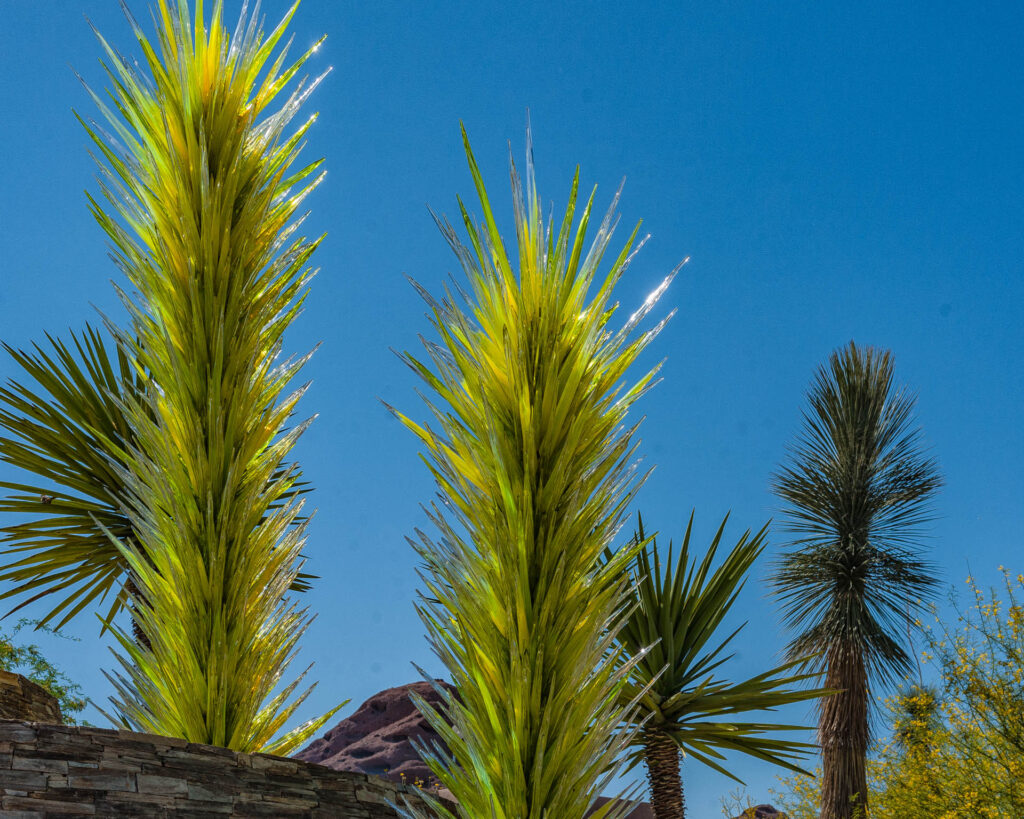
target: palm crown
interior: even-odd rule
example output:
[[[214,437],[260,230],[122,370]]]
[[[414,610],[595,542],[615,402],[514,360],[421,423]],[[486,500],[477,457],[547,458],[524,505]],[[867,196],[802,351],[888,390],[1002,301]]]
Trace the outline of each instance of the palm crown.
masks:
[[[133,447],[135,438],[124,409],[128,402],[137,402],[145,391],[144,380],[121,349],[111,358],[101,334],[89,326],[81,337],[71,334],[72,346],[50,336],[51,351],[37,345],[32,353],[4,346],[14,361],[36,384],[12,381],[0,391],[0,427],[9,434],[0,437],[0,459],[32,474],[31,482],[0,482],[0,486],[14,493],[0,500],[0,514],[33,515],[33,520],[3,527],[0,545],[7,560],[0,581],[15,583],[2,597],[33,593],[22,605],[48,595],[58,595],[52,608],[40,621],[42,625],[59,617],[58,629],[89,605],[102,600],[114,589],[115,596],[103,620],[110,622],[127,600],[123,585],[127,564],[115,542],[132,538],[132,524],[122,505],[126,499],[115,453]]]
[[[933,567],[912,548],[928,515],[930,501],[941,481],[935,461],[924,456],[919,431],[913,424],[914,398],[904,390],[894,390],[892,357],[888,351],[861,350],[852,344],[833,355],[811,386],[802,435],[791,450],[789,462],[775,475],[773,487],[782,500],[792,547],[780,560],[774,584],[785,611],[787,625],[800,631],[789,647],[792,656],[815,655],[818,667],[827,663],[828,650],[849,641],[863,650],[868,672],[890,683],[911,670],[911,659],[902,643],[908,609],[917,608],[936,583]]]
[[[808,743],[777,737],[778,732],[806,730],[799,726],[736,719],[737,715],[766,710],[822,696],[826,691],[799,685],[818,675],[794,672],[803,657],[737,683],[723,674],[732,655],[725,652],[742,626],[723,636],[718,631],[744,585],[749,570],[766,546],[767,526],[755,534],[745,532],[713,571],[728,517],[721,524],[701,558],[691,554],[692,514],[674,562],[672,543],[663,566],[655,537],[647,538],[640,518],[634,541],[642,545],[632,570],[635,580],[635,606],[616,638],[626,657],[637,658],[628,686],[619,694],[624,702],[639,697],[642,730],[634,736],[630,764],[646,761],[651,782],[652,805],[658,819],[684,815],[678,757],[681,752],[736,780],[725,766],[723,751],[736,751],[799,771],[799,760],[812,748]]]

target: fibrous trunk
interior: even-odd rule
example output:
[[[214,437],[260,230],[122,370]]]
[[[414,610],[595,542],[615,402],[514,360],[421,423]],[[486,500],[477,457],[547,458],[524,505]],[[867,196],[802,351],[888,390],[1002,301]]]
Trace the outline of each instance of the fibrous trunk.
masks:
[[[651,805],[656,819],[683,819],[685,815],[685,808],[680,768],[680,755],[678,746],[664,733],[653,731],[644,734],[644,756],[647,768],[651,794]]]
[[[147,650],[152,650],[152,644],[145,632],[136,615],[135,608],[145,604],[144,599],[140,592],[132,574],[129,572],[125,582],[125,586],[130,602],[129,607],[132,614],[131,620],[133,637],[138,644]]]
[[[861,652],[854,647],[841,647],[829,653],[825,687],[837,689],[838,693],[823,700],[819,725],[819,739],[822,749],[823,774],[822,778],[821,819],[852,819],[866,810],[867,796],[865,760],[869,738],[868,719],[868,691],[866,671]]]

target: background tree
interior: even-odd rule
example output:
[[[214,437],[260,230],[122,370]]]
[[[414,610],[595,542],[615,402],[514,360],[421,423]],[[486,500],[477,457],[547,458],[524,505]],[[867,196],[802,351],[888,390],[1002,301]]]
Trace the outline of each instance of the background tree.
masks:
[[[318,243],[297,235],[297,206],[319,181],[318,163],[293,167],[312,117],[290,134],[285,131],[316,83],[300,82],[280,108],[270,108],[313,50],[283,69],[286,49],[274,54],[296,7],[265,37],[258,19],[241,16],[232,36],[225,30],[218,1],[207,24],[201,1],[192,15],[185,1],[159,0],[155,9],[156,37],[152,43],[130,17],[142,56],[142,67],[122,57],[103,40],[113,108],[92,94],[115,136],[85,125],[101,153],[101,188],[106,204],[90,199],[92,211],[112,242],[115,260],[137,295],[121,294],[131,321],[117,341],[152,387],[125,408],[136,443],[116,453],[134,539],[116,541],[136,587],[129,604],[146,639],[138,643],[115,624],[123,672],[112,675],[116,723],[138,730],[247,751],[291,752],[335,712],[275,739],[304,697],[292,697],[299,680],[278,688],[310,618],[286,598],[300,571],[304,529],[295,525],[302,503],[286,497],[295,492],[296,471],[281,466],[306,424],[285,428],[303,390],[284,392],[305,359],[277,362],[283,333],[301,306],[310,273],[307,263]]]
[[[0,631],[0,670],[22,674],[45,689],[56,698],[65,722],[74,722],[74,716],[84,711],[87,703],[80,685],[76,683],[63,671],[49,661],[38,645],[15,642],[19,632],[28,625],[52,635],[62,637],[66,636],[34,621],[22,618],[9,632]]]
[[[773,488],[784,504],[788,531],[794,536],[789,550],[780,557],[773,579],[789,627],[800,630],[788,648],[791,658],[817,654],[812,667],[825,669],[825,686],[840,692],[820,702],[818,729],[823,768],[821,819],[845,819],[867,800],[865,761],[870,739],[871,686],[896,682],[911,669],[910,658],[901,641],[908,611],[917,609],[937,582],[931,565],[920,558],[915,545],[930,502],[941,481],[935,462],[923,455],[919,430],[913,424],[914,398],[904,390],[894,388],[892,355],[887,351],[860,349],[853,343],[832,354],[810,388],[803,431],[791,451],[789,461],[774,478]]]
[[[928,630],[927,654],[941,678],[939,697],[919,698],[908,705],[901,697],[889,703],[895,730],[893,739],[880,748],[872,779],[872,792],[878,794],[871,815],[886,819],[963,815],[995,818],[1024,815],[1024,667],[1024,574],[1013,577],[1004,570],[1003,589],[984,591],[969,577],[972,605],[962,610],[953,599],[958,622],[949,625],[935,617],[936,626]],[[903,741],[907,711],[916,715],[912,742]]]
[[[633,565],[636,604],[615,639],[624,650],[623,658],[636,658],[628,686],[619,693],[623,706],[638,696],[640,705],[630,761],[633,766],[642,758],[647,767],[653,812],[657,819],[682,819],[686,812],[680,768],[681,752],[740,782],[725,766],[723,751],[737,751],[800,772],[797,762],[814,746],[769,735],[779,731],[807,730],[803,727],[741,720],[737,716],[823,696],[825,690],[800,688],[799,684],[817,675],[790,673],[804,661],[800,658],[740,682],[732,682],[721,674],[732,655],[724,653],[742,626],[726,636],[717,632],[741,591],[751,566],[765,549],[767,525],[754,535],[746,530],[717,568],[712,571],[728,518],[723,520],[702,558],[690,559],[692,513],[674,564],[671,541],[664,571],[655,538],[647,539],[640,517],[634,541],[643,545]]]
[[[428,361],[402,357],[431,389],[436,428],[397,415],[420,439],[443,500],[429,511],[442,536],[438,542],[421,533],[413,547],[425,562],[424,581],[432,595],[417,606],[436,652],[449,670],[460,700],[441,691],[444,716],[415,696],[415,703],[451,751],[418,749],[435,775],[459,800],[459,816],[504,819],[581,819],[617,769],[616,756],[629,738],[614,731],[625,715],[617,697],[630,665],[615,670],[614,656],[605,659],[628,601],[626,568],[639,546],[623,547],[603,566],[598,560],[612,541],[639,483],[632,465],[635,428],[624,428],[627,411],[653,382],[654,370],[631,385],[622,384],[627,371],[659,331],[661,324],[635,339],[630,336],[672,279],[668,276],[617,333],[609,329],[612,291],[629,264],[636,231],[601,280],[596,273],[613,234],[617,195],[588,251],[584,248],[593,194],[574,229],[578,170],[561,224],[543,222],[529,145],[524,189],[512,164],[517,264],[506,253],[475,159],[463,131],[466,153],[484,217],[479,228],[459,201],[470,244],[463,244],[447,221],[438,222],[469,278],[469,293],[436,301],[425,293],[441,343],[426,342]],[[627,808],[609,802],[595,816],[622,816]],[[430,807],[443,817],[453,814],[428,796]]]
[[[937,816],[974,816],[996,819],[1024,815],[1024,725],[1020,716],[1024,711],[1024,575],[1012,576],[1004,570],[1003,589],[984,591],[969,577],[972,605],[963,610],[953,600],[957,618],[955,624],[935,618],[936,625],[926,630],[926,656],[937,675],[938,685],[922,689],[918,686],[887,701],[886,714],[892,736],[879,743],[868,765],[871,819],[931,819]],[[796,819],[812,815],[820,790],[812,779],[796,777],[783,781],[782,805]]]

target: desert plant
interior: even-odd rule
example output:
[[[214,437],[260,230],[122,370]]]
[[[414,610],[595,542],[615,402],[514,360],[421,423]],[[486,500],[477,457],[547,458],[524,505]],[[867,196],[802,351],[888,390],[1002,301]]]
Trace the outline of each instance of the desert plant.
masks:
[[[120,345],[111,351],[99,330],[87,325],[83,334],[70,333],[70,343],[48,335],[49,349],[37,344],[29,351],[3,345],[26,381],[10,380],[0,391],[0,443],[0,459],[33,476],[17,481],[0,481],[0,487],[14,493],[0,499],[0,515],[29,516],[29,520],[0,527],[0,550],[5,560],[0,571],[0,583],[13,585],[0,595],[0,599],[30,595],[11,612],[43,598],[53,601],[51,609],[36,621],[40,628],[55,620],[58,631],[80,612],[102,604],[112,592],[114,597],[100,621],[107,626],[137,590],[118,542],[137,542],[126,507],[128,495],[123,478],[126,462],[117,454],[132,450],[139,443],[125,407],[142,403],[149,380]],[[311,575],[301,573],[292,586],[292,591],[308,591]],[[284,471],[295,466],[282,465],[272,478],[271,483]],[[146,640],[136,623],[133,630],[137,640]],[[291,499],[294,488],[290,486],[282,500]]]
[[[809,392],[803,430],[787,463],[774,478],[773,488],[785,505],[788,527],[795,539],[779,560],[772,581],[783,606],[787,625],[800,631],[788,648],[793,659],[813,653],[819,657],[811,666],[825,671],[825,685],[840,692],[820,702],[818,730],[823,762],[821,819],[848,819],[854,806],[867,807],[865,761],[870,739],[870,709],[872,686],[897,682],[912,669],[910,657],[901,640],[907,617],[935,587],[935,572],[914,547],[930,501],[941,482],[936,463],[922,454],[919,430],[913,426],[914,398],[903,389],[894,389],[891,353],[852,344],[834,353],[820,370]]]
[[[129,15],[142,55],[142,67],[120,56],[102,37],[113,107],[92,93],[114,136],[82,121],[100,152],[102,202],[90,197],[93,213],[111,240],[114,258],[136,294],[120,293],[131,318],[126,332],[110,328],[149,387],[125,408],[136,441],[116,454],[133,539],[115,541],[136,587],[129,604],[146,639],[140,643],[115,624],[122,672],[113,674],[115,721],[122,726],[240,750],[288,753],[325,723],[332,712],[275,739],[305,696],[292,697],[299,680],[278,688],[310,618],[286,597],[300,570],[305,528],[294,526],[302,504],[293,498],[297,471],[281,467],[306,424],[286,428],[303,390],[284,392],[306,359],[277,361],[283,334],[305,298],[309,259],[319,241],[296,235],[298,205],[319,182],[318,163],[293,168],[312,117],[289,134],[289,124],[317,83],[300,82],[277,111],[270,108],[316,47],[284,69],[287,48],[277,49],[296,7],[265,37],[258,19],[243,12],[232,36],[225,29],[218,1],[208,23],[200,0],[192,14],[185,0],[159,0],[154,11],[156,37],[152,43]]]
[[[430,388],[435,427],[397,415],[420,440],[443,502],[428,511],[442,538],[437,542],[421,532],[413,547],[426,564],[421,576],[431,595],[416,605],[437,654],[448,668],[460,699],[440,690],[444,716],[415,696],[416,705],[450,748],[419,749],[434,774],[457,798],[459,816],[501,819],[581,819],[618,767],[615,758],[629,738],[613,730],[626,714],[617,697],[631,664],[615,671],[613,659],[604,660],[628,602],[628,576],[623,570],[640,547],[623,547],[604,566],[599,562],[640,482],[632,464],[636,447],[635,428],[623,428],[628,409],[653,384],[654,370],[630,385],[622,384],[628,369],[657,334],[661,324],[634,339],[632,333],[670,282],[669,275],[616,333],[609,329],[612,290],[630,263],[636,231],[601,280],[596,275],[613,233],[617,195],[588,251],[585,246],[593,193],[574,228],[579,174],[577,169],[562,222],[543,222],[528,139],[525,187],[511,164],[517,260],[508,255],[464,130],[465,151],[484,217],[479,226],[459,202],[469,242],[464,244],[448,221],[437,220],[469,279],[469,292],[436,301],[424,292],[440,342],[426,342],[427,360],[402,356]],[[595,816],[621,816],[625,807],[608,803]],[[429,807],[445,818],[453,815],[428,795]]]
[[[1024,709],[1024,575],[1013,576],[1004,569],[1002,589],[983,590],[972,577],[967,580],[973,600],[966,609],[951,595],[956,621],[944,620],[933,610],[935,624],[925,630],[925,657],[938,677],[935,686],[914,685],[887,700],[884,712],[891,734],[877,744],[867,766],[871,819],[930,819],[934,817],[971,816],[993,818],[1024,816],[1024,723],[1020,720]],[[816,817],[820,788],[808,777],[793,777],[782,781],[783,792],[776,795],[794,817]]]
[[[5,346],[10,358],[35,384],[25,384],[10,380],[0,393],[0,459],[31,474],[32,478],[0,482],[0,486],[15,493],[0,500],[0,514],[34,517],[26,522],[2,526],[0,544],[5,560],[0,581],[14,584],[1,597],[32,594],[22,605],[56,594],[54,607],[38,621],[42,626],[59,617],[57,630],[91,604],[102,602],[112,590],[115,596],[103,619],[110,623],[127,599],[124,587],[127,563],[116,543],[132,539],[131,521],[123,505],[126,499],[116,454],[136,444],[123,407],[140,399],[146,383],[120,348],[111,356],[100,332],[89,326],[81,336],[72,333],[70,344],[48,335],[49,351],[36,344],[33,352]]]
[[[806,661],[801,657],[740,682],[732,682],[721,672],[731,656],[725,652],[741,627],[724,636],[717,633],[744,584],[750,568],[766,547],[767,525],[755,534],[745,531],[713,572],[728,517],[724,519],[701,558],[691,556],[692,513],[674,563],[671,541],[664,571],[655,537],[647,539],[640,516],[634,542],[642,545],[633,567],[637,603],[615,640],[624,650],[623,658],[636,658],[628,686],[619,693],[623,705],[638,697],[641,706],[636,716],[646,724],[634,736],[630,765],[643,760],[647,766],[652,808],[656,819],[684,819],[685,803],[680,768],[680,753],[690,756],[737,781],[741,781],[726,767],[723,751],[736,751],[800,772],[797,762],[814,746],[770,735],[779,731],[807,730],[802,726],[747,721],[736,716],[820,697],[828,692],[800,685],[818,675],[794,673],[793,669]]]
[[[940,689],[920,692],[908,702],[906,697],[893,698],[888,705],[894,729],[893,738],[880,746],[876,765],[872,766],[872,816],[885,819],[962,815],[999,818],[1024,815],[1024,718],[1024,575],[1013,576],[1003,569],[1002,589],[983,590],[972,577],[967,579],[972,601],[966,608],[951,594],[956,623],[939,619],[926,632],[926,655],[939,673]]]

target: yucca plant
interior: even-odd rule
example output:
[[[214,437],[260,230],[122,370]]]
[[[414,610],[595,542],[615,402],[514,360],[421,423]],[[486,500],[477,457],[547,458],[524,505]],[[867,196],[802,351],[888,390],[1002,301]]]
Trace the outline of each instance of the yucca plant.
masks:
[[[619,693],[623,705],[638,697],[641,705],[636,717],[645,724],[634,736],[629,761],[631,767],[643,760],[647,768],[653,813],[657,819],[684,819],[685,805],[679,754],[687,755],[740,782],[726,766],[723,751],[738,752],[800,772],[799,762],[814,745],[772,735],[778,732],[807,730],[802,726],[749,721],[736,717],[822,696],[829,692],[801,685],[818,675],[793,671],[802,661],[789,662],[736,683],[722,673],[733,655],[725,653],[742,626],[723,636],[718,630],[733,606],[753,564],[766,546],[767,525],[755,534],[745,531],[719,565],[712,571],[728,518],[724,519],[702,557],[691,556],[692,513],[675,561],[671,542],[664,570],[655,537],[647,538],[640,516],[634,542],[642,545],[632,568],[637,604],[615,639],[624,652],[623,659],[637,658],[628,686]]]
[[[290,752],[328,720],[334,711],[275,739],[305,696],[293,697],[298,680],[278,688],[310,618],[286,597],[300,570],[304,531],[296,522],[302,503],[292,497],[298,472],[281,466],[306,424],[286,428],[303,390],[284,392],[306,359],[278,361],[283,333],[300,308],[311,272],[307,264],[319,241],[297,236],[296,208],[321,179],[318,161],[303,167],[294,165],[313,117],[288,134],[289,124],[317,83],[301,82],[275,111],[271,108],[315,48],[284,69],[287,48],[277,49],[296,7],[265,37],[258,17],[242,15],[232,35],[226,31],[218,1],[207,24],[201,0],[192,14],[185,0],[159,0],[154,10],[156,36],[152,43],[129,16],[143,58],[141,66],[120,56],[102,37],[113,107],[92,94],[115,136],[84,122],[100,152],[102,203],[90,197],[93,213],[111,240],[115,259],[137,295],[121,294],[130,316],[129,329],[115,334],[147,386],[141,398],[124,406],[135,439],[112,463],[125,489],[124,507],[134,538],[115,541],[137,589],[129,605],[146,641],[138,642],[115,624],[123,671],[113,675],[115,722],[126,727],[246,751]]]
[[[69,342],[48,335],[49,348],[37,344],[29,351],[3,346],[26,380],[11,380],[0,391],[0,443],[0,459],[31,475],[19,481],[0,481],[0,487],[14,493],[0,499],[0,515],[31,519],[0,527],[0,552],[3,556],[0,583],[11,585],[0,598],[26,597],[13,611],[45,597],[53,601],[52,608],[38,620],[37,628],[54,622],[58,630],[81,612],[102,604],[112,592],[113,598],[101,618],[102,624],[111,624],[135,586],[117,541],[135,541],[131,519],[124,507],[127,495],[122,478],[124,463],[117,454],[136,447],[136,437],[124,407],[143,401],[147,382],[122,347],[110,349],[99,330],[88,325],[81,335],[71,332]],[[308,591],[311,575],[299,575],[291,590]],[[143,642],[146,638],[136,624],[135,637]]]
[[[437,779],[458,798],[458,815],[475,819],[581,819],[618,768],[615,758],[628,739],[613,730],[628,711],[617,696],[631,665],[615,670],[613,657],[604,660],[628,601],[628,579],[623,570],[639,547],[623,547],[603,566],[598,561],[620,527],[625,509],[640,484],[634,463],[636,427],[624,428],[627,411],[654,382],[656,368],[632,383],[623,383],[629,369],[663,325],[634,338],[632,333],[670,283],[670,274],[616,333],[610,329],[612,290],[631,262],[636,230],[601,280],[596,278],[616,221],[617,195],[587,250],[592,193],[575,227],[578,169],[561,223],[543,221],[528,138],[525,190],[511,164],[517,257],[506,253],[476,161],[463,130],[464,148],[484,216],[479,225],[458,202],[469,239],[465,245],[447,220],[437,222],[464,268],[470,291],[436,301],[424,292],[440,342],[426,342],[427,360],[402,356],[427,384],[436,425],[421,425],[402,414],[397,415],[418,437],[443,500],[428,511],[441,536],[437,542],[421,532],[413,546],[426,565],[421,576],[430,593],[417,607],[437,654],[450,671],[459,699],[441,690],[443,716],[418,697],[413,700],[450,749],[418,749]],[[606,803],[594,816],[624,816],[625,804]],[[445,818],[454,815],[428,795],[429,807]],[[421,815],[406,803],[409,816]]]
[[[783,502],[793,542],[778,562],[772,582],[784,609],[787,626],[800,630],[788,649],[793,658],[815,653],[814,669],[825,671],[825,685],[840,692],[820,704],[818,731],[823,763],[821,819],[849,819],[857,810],[868,810],[865,761],[870,739],[872,687],[895,683],[913,669],[902,636],[908,620],[934,590],[937,579],[933,568],[915,549],[931,501],[942,481],[935,462],[923,453],[920,432],[913,421],[914,396],[893,384],[893,360],[890,351],[857,347],[853,342],[832,354],[818,372],[809,391],[803,429],[786,463],[774,478],[774,490]]]
[[[114,598],[103,619],[110,623],[126,601],[127,563],[116,543],[133,539],[131,522],[123,506],[126,496],[116,463],[116,452],[130,449],[136,441],[123,407],[139,401],[145,391],[145,381],[120,348],[112,356],[98,330],[89,326],[82,335],[72,334],[70,344],[48,335],[49,351],[37,344],[32,352],[4,346],[13,361],[35,384],[10,381],[0,392],[0,459],[32,475],[18,482],[0,481],[0,487],[15,493],[0,500],[0,514],[34,519],[1,527],[0,547],[5,561],[0,581],[15,584],[0,597],[31,594],[21,605],[55,594],[53,608],[39,620],[43,626],[54,620],[58,630],[91,604],[99,605],[113,590]]]

